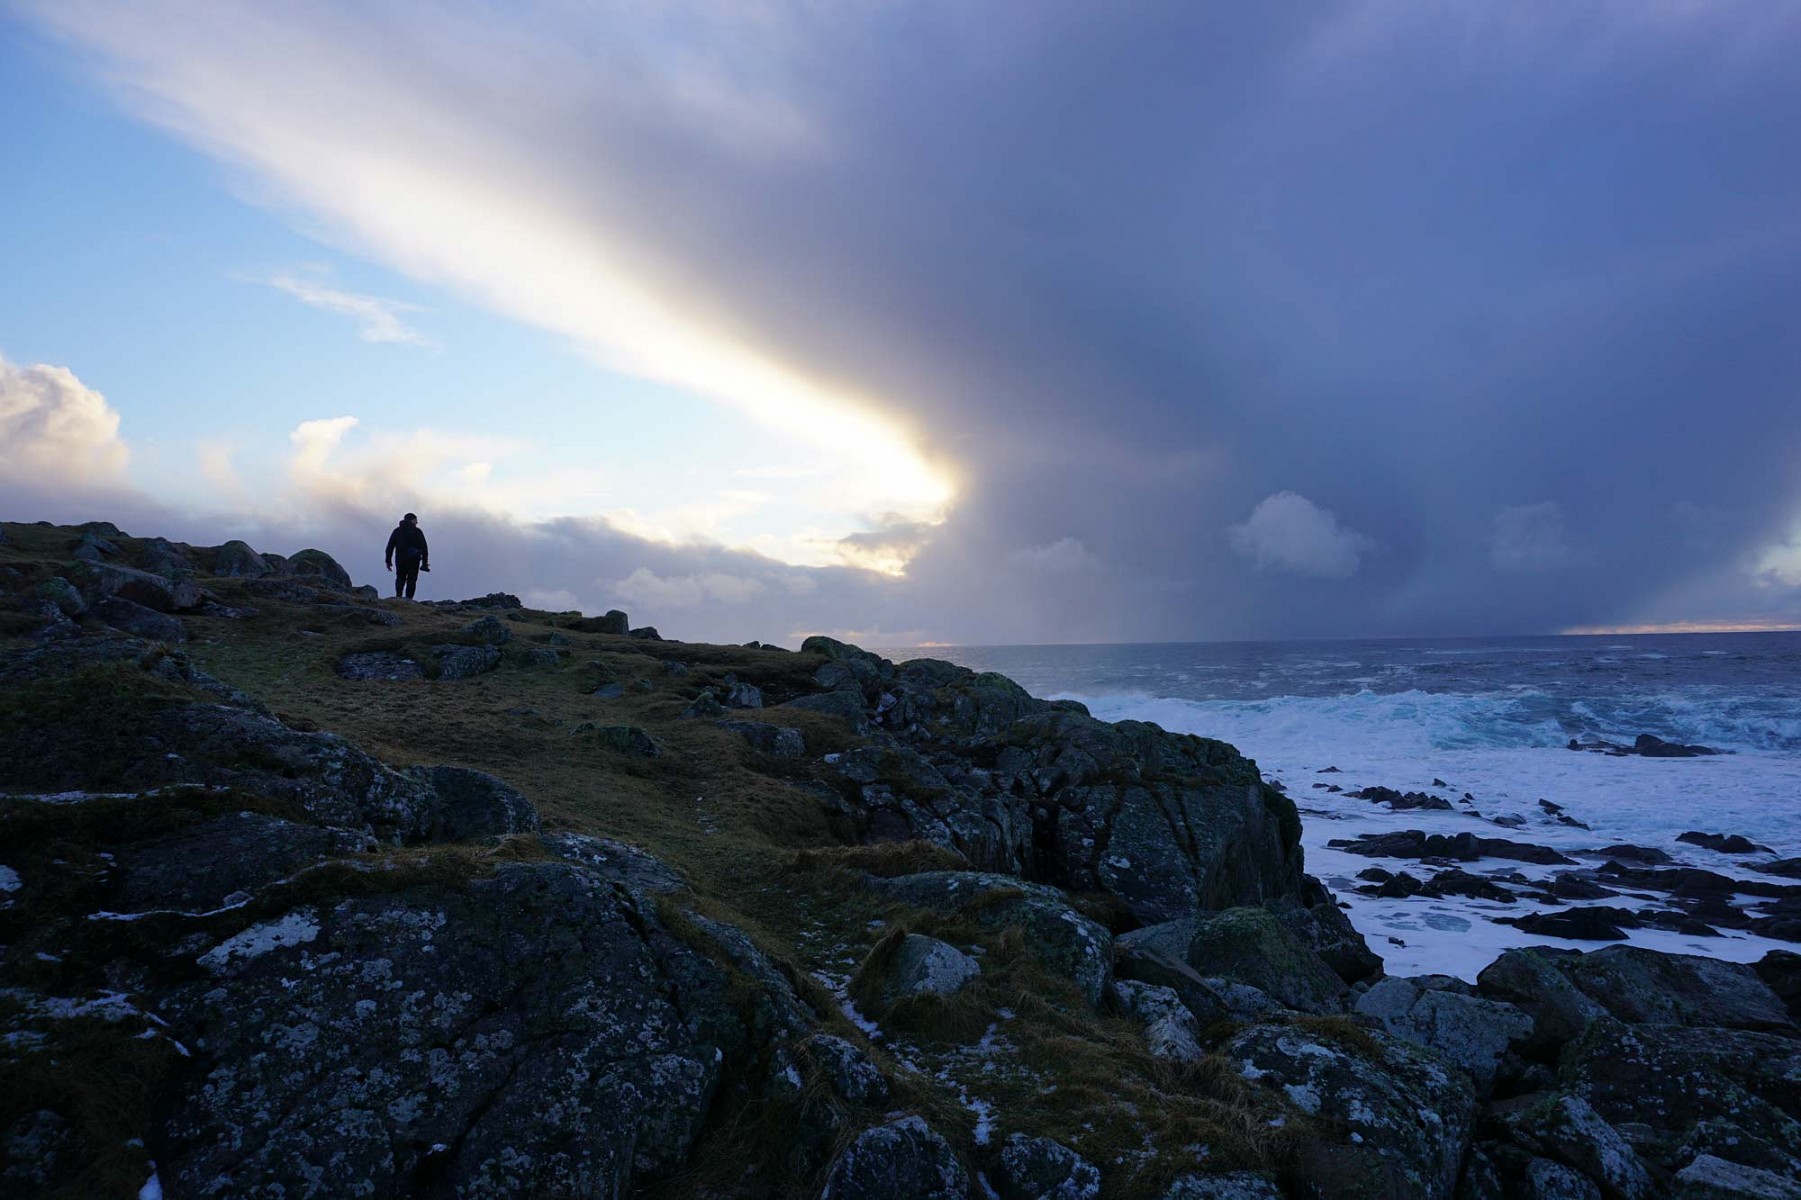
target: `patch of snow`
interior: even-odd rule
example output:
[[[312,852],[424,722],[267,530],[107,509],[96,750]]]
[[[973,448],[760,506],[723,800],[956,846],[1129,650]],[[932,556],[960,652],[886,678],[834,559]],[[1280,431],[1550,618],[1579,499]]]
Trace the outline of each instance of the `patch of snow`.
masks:
[[[163,1200],[163,1191],[158,1174],[153,1163],[151,1175],[139,1190],[138,1200]]]

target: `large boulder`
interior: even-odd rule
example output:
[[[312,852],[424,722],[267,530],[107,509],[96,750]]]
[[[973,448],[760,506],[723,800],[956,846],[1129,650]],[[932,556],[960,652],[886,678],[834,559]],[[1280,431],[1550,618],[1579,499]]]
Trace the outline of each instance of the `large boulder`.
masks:
[[[1115,992],[1121,1009],[1141,1023],[1147,1047],[1153,1056],[1179,1063],[1196,1063],[1205,1055],[1198,1036],[1194,1015],[1174,988],[1131,980],[1118,980],[1115,985]]]
[[[1503,1058],[1510,1048],[1527,1040],[1533,1031],[1533,1020],[1515,1006],[1438,987],[1424,987],[1408,979],[1388,978],[1377,982],[1355,1002],[1355,1012],[1380,1022],[1386,1032],[1429,1049],[1468,1072],[1483,1092],[1491,1089]]]
[[[198,608],[205,601],[201,591],[190,579],[171,580],[156,574],[116,564],[77,561],[65,569],[65,575],[79,590],[90,605],[113,596],[159,612],[168,613]]]
[[[867,997],[879,1011],[916,1000],[949,998],[980,975],[980,965],[974,958],[943,941],[919,934],[907,933],[879,941],[861,965],[851,984],[852,992]]]
[[[410,806],[410,812],[396,812],[395,824],[402,829],[402,840],[413,843],[457,842],[535,832],[540,826],[535,808],[516,790],[490,774],[471,769],[443,765],[411,768],[405,773],[425,786],[431,799]]]
[[[438,668],[436,677],[442,681],[455,681],[469,678],[498,669],[502,657],[499,649],[491,645],[440,645],[430,647]]]
[[[949,1143],[917,1116],[909,1116],[861,1132],[843,1151],[831,1166],[820,1200],[965,1200],[970,1194],[970,1178]]]
[[[175,644],[187,641],[186,630],[179,618],[118,596],[112,596],[98,601],[92,609],[93,614],[112,628],[152,641]]]
[[[1653,1192],[1653,1178],[1630,1143],[1579,1096],[1557,1094],[1514,1107],[1504,1118],[1515,1141],[1535,1154],[1548,1157],[1580,1172],[1614,1200],[1642,1200]]]
[[[458,632],[458,637],[469,644],[491,646],[503,646],[512,640],[512,630],[505,622],[492,615],[484,615],[464,626]]]
[[[427,887],[306,907],[241,932],[199,957],[208,979],[169,994],[161,1009],[177,1036],[196,1050],[198,1078],[178,1096],[154,1149],[164,1190],[182,1196],[417,1194],[420,1190],[497,1197],[616,1195],[679,1166],[688,1156],[723,1071],[746,1046],[725,972],[663,929],[655,910],[578,866],[509,863],[463,889]]]
[[[298,551],[289,558],[287,564],[292,573],[320,586],[336,591],[349,592],[354,585],[349,573],[329,554],[321,550],[309,548]]]
[[[1309,1194],[1352,1200],[1380,1197],[1384,1200],[1447,1200],[1453,1194],[1475,1116],[1475,1094],[1467,1078],[1424,1050],[1375,1032],[1375,1054],[1298,1026],[1255,1026],[1230,1039],[1218,1052],[1248,1080],[1280,1091],[1300,1109],[1342,1131],[1342,1140],[1318,1141],[1303,1147],[1295,1168]]]
[[[1240,907],[1134,930],[1118,938],[1124,955],[1174,957],[1203,977],[1219,977],[1254,987],[1289,1008],[1318,1013],[1341,1012],[1347,988],[1343,980],[1279,916],[1263,908]]]
[[[240,540],[231,540],[213,550],[211,573],[218,576],[252,578],[260,578],[271,573],[270,565],[246,543]]]
[[[1527,1014],[1534,1024],[1533,1048],[1547,1052],[1580,1035],[1591,1022],[1608,1014],[1606,1009],[1576,986],[1560,967],[1580,952],[1539,947],[1506,951],[1478,975],[1477,986],[1480,996],[1512,1004]]]
[[[1747,1029],[1794,1030],[1794,1024],[1783,1002],[1751,966],[1691,955],[1669,954],[1632,946],[1612,946],[1595,952],[1554,960],[1575,986],[1618,1019],[1635,1024],[1702,1026]]]

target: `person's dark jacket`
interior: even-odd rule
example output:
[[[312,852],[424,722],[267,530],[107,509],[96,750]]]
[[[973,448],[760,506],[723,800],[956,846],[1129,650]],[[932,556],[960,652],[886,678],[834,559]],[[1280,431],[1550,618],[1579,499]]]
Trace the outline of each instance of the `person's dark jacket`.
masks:
[[[397,552],[403,561],[410,557],[429,562],[429,550],[426,538],[419,526],[402,523],[392,533],[386,547],[386,564],[391,567]]]

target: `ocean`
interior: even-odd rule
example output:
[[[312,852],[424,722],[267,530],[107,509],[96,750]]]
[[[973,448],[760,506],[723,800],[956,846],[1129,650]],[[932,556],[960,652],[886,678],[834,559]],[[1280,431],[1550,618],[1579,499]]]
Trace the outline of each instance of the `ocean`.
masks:
[[[1135,645],[960,647],[882,651],[891,658],[935,657],[1009,676],[1037,696],[1079,699],[1103,720],[1135,719],[1231,742],[1281,784],[1301,809],[1308,868],[1332,888],[1392,974],[1445,973],[1470,978],[1506,947],[1538,943],[1594,949],[1597,944],[1531,935],[1493,920],[1545,907],[1452,897],[1383,899],[1358,893],[1358,873],[1374,866],[1426,875],[1417,863],[1355,856],[1326,843],[1374,832],[1474,833],[1549,846],[1594,868],[1599,847],[1626,842],[1667,852],[1674,861],[1739,878],[1794,884],[1755,869],[1769,859],[1801,856],[1801,633],[1720,634]],[[1629,941],[1657,949],[1752,962],[1770,949],[1798,947],[1733,929],[1709,936],[1633,928]],[[1617,757],[1567,749],[1572,738],[1630,744],[1640,733],[1729,752],[1702,758]],[[1348,793],[1370,786],[1425,791],[1456,802],[1454,811],[1396,811]],[[1743,835],[1769,851],[1734,856],[1676,840],[1686,831]],[[1468,870],[1542,880],[1572,869],[1484,859]],[[1623,908],[1652,903],[1646,892],[1598,901]],[[1560,823],[1541,798],[1590,828]]]

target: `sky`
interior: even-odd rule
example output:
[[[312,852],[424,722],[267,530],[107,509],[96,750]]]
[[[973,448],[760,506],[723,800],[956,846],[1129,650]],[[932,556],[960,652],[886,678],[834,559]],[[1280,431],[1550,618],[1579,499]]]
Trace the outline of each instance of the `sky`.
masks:
[[[433,539],[433,595],[511,591],[542,608],[627,611],[674,637],[787,642],[821,631],[877,645],[1531,634],[1577,629],[1801,626],[1801,72],[1801,4],[1778,0],[1259,5],[889,2],[638,2],[0,0],[0,263],[0,514],[11,520],[112,520],[133,532],[287,552],[315,544],[378,584],[386,530],[412,510]]]

